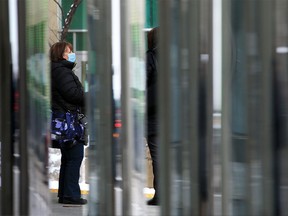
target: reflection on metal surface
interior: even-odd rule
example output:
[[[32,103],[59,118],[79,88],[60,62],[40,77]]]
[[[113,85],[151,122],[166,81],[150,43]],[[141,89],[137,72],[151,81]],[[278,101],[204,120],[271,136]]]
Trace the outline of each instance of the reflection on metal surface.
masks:
[[[232,215],[285,215],[286,210],[283,205],[285,192],[280,187],[286,184],[283,180],[287,178],[286,174],[282,172],[281,167],[288,162],[280,156],[288,149],[282,144],[287,142],[286,136],[283,132],[287,127],[287,105],[286,101],[287,83],[287,64],[283,62],[282,55],[286,60],[287,46],[287,33],[282,32],[283,23],[287,24],[287,15],[283,7],[287,7],[287,2],[279,1],[257,1],[253,2],[243,1],[223,1],[223,41],[227,42],[223,46],[223,122],[223,184],[230,187],[223,187],[223,214]]]
[[[121,2],[120,9],[121,19],[121,38],[122,50],[121,63],[122,79],[121,87],[122,91],[121,100],[122,124],[122,138],[121,143],[122,151],[122,155],[123,194],[123,199],[126,199],[123,203],[123,215],[144,215],[145,213],[144,207],[145,203],[143,193],[145,174],[144,165],[145,149],[144,136],[145,120],[144,116],[145,105],[144,101],[145,89],[145,52],[143,28],[144,28],[145,9],[143,0],[137,1],[126,0]],[[129,8],[125,6],[129,4]]]
[[[88,28],[88,41],[90,41],[87,77],[88,83],[87,113],[89,124],[89,132],[90,144],[87,153],[89,160],[89,186],[90,190],[89,197],[89,213],[93,215],[115,215],[114,177],[114,167],[112,134],[114,115],[112,84],[112,77],[111,40],[111,1],[97,1],[87,0]]]
[[[160,124],[160,143],[161,173],[161,215],[210,215],[213,195],[210,191],[212,178],[211,157],[207,157],[211,153],[212,131],[212,114],[213,110],[212,103],[211,42],[211,5],[210,1],[182,1],[180,2],[159,0],[160,39],[160,52],[159,56],[160,60],[159,83],[159,100],[160,108],[159,112]]]

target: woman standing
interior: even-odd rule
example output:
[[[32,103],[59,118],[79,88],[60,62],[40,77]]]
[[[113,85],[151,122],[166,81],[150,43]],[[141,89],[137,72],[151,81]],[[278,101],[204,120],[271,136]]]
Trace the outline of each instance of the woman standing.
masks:
[[[62,113],[64,114],[68,111],[76,114],[78,110],[84,108],[84,92],[83,87],[78,78],[72,70],[75,66],[76,57],[71,44],[67,42],[58,42],[50,47],[51,73],[51,85],[52,107],[52,112]],[[62,156],[61,157],[61,163],[59,179],[58,198],[58,203],[71,204],[80,204],[82,205],[87,203],[86,199],[81,198],[81,193],[79,184],[80,172],[80,168],[84,154],[84,141],[78,139],[60,146]]]

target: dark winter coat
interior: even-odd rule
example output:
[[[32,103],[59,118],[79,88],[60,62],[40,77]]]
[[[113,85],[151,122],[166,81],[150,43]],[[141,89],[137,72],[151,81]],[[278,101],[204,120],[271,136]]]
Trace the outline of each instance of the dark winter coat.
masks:
[[[76,64],[66,60],[62,60],[58,62],[51,62],[51,82],[52,110],[57,111],[65,112],[68,110],[74,113],[79,108],[83,110],[84,106],[84,92],[83,87],[78,78],[72,70]]]
[[[146,101],[147,111],[146,109],[147,117],[147,129],[148,135],[152,135],[157,133],[157,50],[156,48],[152,50],[148,50],[146,53],[146,89],[147,93],[146,97]]]

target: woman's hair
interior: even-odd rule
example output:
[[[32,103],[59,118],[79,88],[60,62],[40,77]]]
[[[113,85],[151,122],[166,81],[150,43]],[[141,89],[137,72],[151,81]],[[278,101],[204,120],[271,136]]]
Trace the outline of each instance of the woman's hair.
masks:
[[[158,33],[159,27],[156,27],[152,29],[148,32],[147,37],[148,45],[148,49],[150,50],[154,49],[157,45],[158,39]]]
[[[65,51],[66,47],[69,47],[72,52],[73,48],[72,44],[68,42],[62,41],[63,42],[58,42],[52,45],[50,49],[50,60],[54,62],[56,62],[64,59],[63,56],[63,55]]]

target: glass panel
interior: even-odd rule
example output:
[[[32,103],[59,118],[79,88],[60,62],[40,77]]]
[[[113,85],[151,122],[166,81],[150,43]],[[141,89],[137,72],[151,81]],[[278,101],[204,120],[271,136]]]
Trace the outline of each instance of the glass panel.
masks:
[[[27,0],[26,8],[27,18],[27,69],[27,86],[28,90],[27,95],[27,107],[27,139],[28,147],[27,151],[29,161],[28,165],[29,187],[29,199],[30,201],[29,214],[34,215],[40,215],[44,212],[49,212],[49,202],[48,177],[47,173],[48,161],[49,130],[50,114],[50,76],[48,60],[48,45],[47,43],[48,39],[47,30],[48,10],[47,12],[48,1],[43,1]]]

